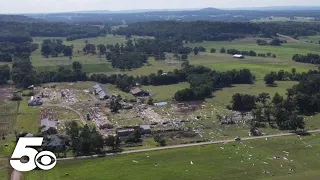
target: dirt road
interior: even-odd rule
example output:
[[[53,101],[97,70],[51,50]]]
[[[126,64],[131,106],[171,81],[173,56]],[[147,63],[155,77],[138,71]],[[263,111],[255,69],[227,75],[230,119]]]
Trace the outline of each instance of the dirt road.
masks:
[[[21,180],[22,176],[21,172],[14,170],[13,171],[11,175],[10,180]]]

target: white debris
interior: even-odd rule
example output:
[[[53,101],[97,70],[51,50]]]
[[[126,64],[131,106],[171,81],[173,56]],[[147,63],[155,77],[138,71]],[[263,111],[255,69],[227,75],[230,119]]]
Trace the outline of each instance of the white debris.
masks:
[[[269,164],[267,162],[263,162],[265,164]]]
[[[133,160],[134,163],[140,163],[137,161]]]
[[[222,148],[221,146],[220,149],[224,150],[223,146]]]
[[[190,164],[193,165],[193,161],[191,161]]]
[[[289,152],[285,151],[283,151],[284,153],[289,154]]]

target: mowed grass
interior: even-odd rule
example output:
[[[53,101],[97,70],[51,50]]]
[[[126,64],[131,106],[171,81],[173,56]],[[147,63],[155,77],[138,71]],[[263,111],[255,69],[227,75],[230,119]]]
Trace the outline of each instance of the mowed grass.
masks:
[[[24,174],[24,180],[52,180],[75,179],[80,180],[93,179],[97,180],[128,179],[132,180],[149,179],[155,180],[174,179],[188,179],[192,180],[197,179],[232,179],[245,180],[266,179],[270,180],[287,179],[299,180],[303,177],[312,180],[316,180],[320,174],[320,163],[319,159],[320,141],[320,137],[318,134],[299,138],[297,136],[262,139],[242,142],[236,142],[227,144],[211,145],[200,147],[194,147],[150,152],[115,156],[96,159],[81,160],[59,161],[54,169],[47,171],[32,171]],[[276,155],[280,159],[275,159]],[[67,177],[66,173],[70,174]]]
[[[168,101],[172,100],[172,99],[177,91],[187,88],[189,88],[189,83],[181,83],[172,85],[156,86],[142,86],[142,89],[146,90],[151,91],[151,93],[155,96],[151,97],[154,99],[154,102],[163,101]]]
[[[19,111],[14,129],[18,132],[24,132],[37,133],[39,132],[40,122],[40,108],[38,107],[34,107],[28,106],[28,100],[27,98],[23,98],[22,102],[21,100]]]
[[[250,69],[253,74],[258,78],[263,78],[265,74],[266,74],[272,71],[277,71],[281,69],[288,71],[291,71],[292,68],[296,68],[300,72],[309,70],[310,69],[314,69],[317,67],[315,65],[299,63],[295,62],[291,60],[293,55],[297,53],[303,54],[314,53],[318,54],[320,47],[313,44],[294,42],[289,42],[278,47],[272,46],[258,46],[255,41],[256,39],[252,38],[243,39],[237,40],[230,42],[209,42],[186,44],[186,46],[192,47],[203,46],[207,49],[207,53],[201,53],[196,56],[191,54],[189,57],[191,64],[199,65],[203,65],[219,71],[224,71],[232,69],[241,69],[245,68]],[[233,58],[232,55],[226,54],[222,54],[219,52],[222,47],[229,49],[233,48],[242,51],[248,51],[252,50],[258,53],[265,53],[269,52],[275,54],[276,54],[277,58],[273,58],[251,57],[247,56],[242,60]],[[217,53],[210,53],[210,48],[215,48],[217,51]]]

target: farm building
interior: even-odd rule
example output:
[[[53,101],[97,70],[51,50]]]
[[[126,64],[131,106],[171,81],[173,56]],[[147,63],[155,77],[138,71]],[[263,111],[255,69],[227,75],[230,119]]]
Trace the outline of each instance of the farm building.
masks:
[[[98,95],[100,100],[106,99],[110,98],[110,96],[108,92],[104,89],[104,87],[99,84],[97,84],[93,86],[93,90],[95,95]]]
[[[142,97],[149,96],[149,92],[146,91],[139,88],[134,88],[130,91],[131,93],[131,94],[135,96]]]
[[[240,54],[237,54],[233,55],[233,58],[244,59],[244,56]]]

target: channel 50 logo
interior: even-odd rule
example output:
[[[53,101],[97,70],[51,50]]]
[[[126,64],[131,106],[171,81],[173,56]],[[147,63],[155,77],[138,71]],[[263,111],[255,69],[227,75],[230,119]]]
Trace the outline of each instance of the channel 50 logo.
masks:
[[[21,137],[19,140],[11,157],[10,162],[11,165],[15,170],[23,172],[31,171],[38,167],[39,168],[43,170],[49,170],[53,168],[56,164],[57,160],[55,154],[49,151],[43,151],[39,152],[33,147],[42,147],[43,137]],[[28,157],[28,160],[25,158]]]

